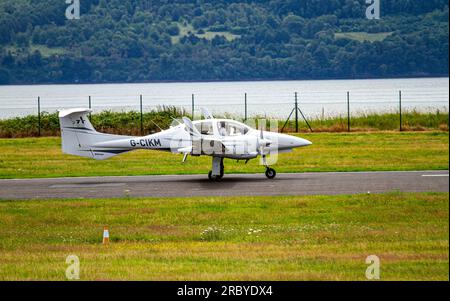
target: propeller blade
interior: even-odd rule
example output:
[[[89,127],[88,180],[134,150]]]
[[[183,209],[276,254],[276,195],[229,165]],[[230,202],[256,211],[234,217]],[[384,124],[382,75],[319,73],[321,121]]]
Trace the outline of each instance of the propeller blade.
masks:
[[[263,135],[263,131],[262,122],[261,124],[259,120],[260,134],[257,140],[258,146],[258,150],[260,155],[263,156],[264,156],[264,150],[262,140],[264,139]]]
[[[263,156],[264,165],[266,163],[265,152],[265,147],[269,147],[271,145],[272,141],[269,140],[264,138],[264,124],[262,123],[258,126],[260,126],[260,134],[258,138],[257,139],[259,155]]]
[[[182,118],[184,123],[188,129],[190,134],[193,136],[195,136],[200,137],[201,135],[195,127],[190,119],[186,117],[184,117]]]
[[[203,115],[205,119],[214,119],[213,115],[211,113],[207,108],[201,107],[201,110]]]

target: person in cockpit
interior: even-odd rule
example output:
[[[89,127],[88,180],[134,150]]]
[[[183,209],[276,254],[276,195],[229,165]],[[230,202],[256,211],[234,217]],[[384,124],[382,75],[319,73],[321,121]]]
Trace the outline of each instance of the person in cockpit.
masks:
[[[226,126],[225,121],[224,123],[223,121],[219,123],[219,128],[218,130],[220,135],[222,136],[226,136],[227,134]]]

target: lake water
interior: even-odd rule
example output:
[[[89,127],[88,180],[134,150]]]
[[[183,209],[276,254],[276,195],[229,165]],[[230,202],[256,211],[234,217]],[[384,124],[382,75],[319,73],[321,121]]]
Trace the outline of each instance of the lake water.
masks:
[[[195,111],[198,118],[202,106],[217,114],[230,113],[243,118],[245,109],[245,93],[247,93],[247,105],[248,116],[263,115],[280,118],[287,118],[294,106],[295,92],[298,92],[299,107],[308,118],[326,116],[347,115],[347,91],[350,98],[350,107],[352,114],[360,114],[366,112],[398,112],[400,89],[402,94],[402,109],[426,111],[438,109],[448,111],[449,105],[449,77],[444,78],[383,79],[351,80],[273,81],[213,82],[169,83],[62,85],[46,85],[0,86],[0,118],[5,118],[37,113],[37,96],[41,98],[41,111],[53,112],[60,109],[78,107],[88,107],[88,100],[90,95],[94,112],[105,110],[139,110],[139,96],[143,95],[143,109],[147,111],[162,105],[169,105],[182,107],[191,112],[192,93],[194,95]]]

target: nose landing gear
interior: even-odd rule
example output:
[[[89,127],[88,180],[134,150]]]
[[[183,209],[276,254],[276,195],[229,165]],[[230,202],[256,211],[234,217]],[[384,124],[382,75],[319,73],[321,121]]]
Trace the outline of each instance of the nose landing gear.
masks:
[[[265,174],[268,179],[274,179],[276,175],[276,171],[273,168],[267,167],[266,168]]]
[[[272,168],[270,168],[268,164],[266,159],[266,155],[264,153],[262,156],[263,163],[266,168],[265,174],[268,179],[274,179],[276,175],[276,171]]]

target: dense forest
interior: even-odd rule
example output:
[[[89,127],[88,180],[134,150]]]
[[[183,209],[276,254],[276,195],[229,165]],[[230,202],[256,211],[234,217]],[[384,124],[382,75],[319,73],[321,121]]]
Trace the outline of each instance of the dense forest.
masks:
[[[215,80],[306,79],[432,76],[448,76],[449,53],[448,42],[448,0],[381,0],[381,19],[366,19],[366,0],[196,0],[80,0],[81,10],[80,19],[67,20],[65,13],[68,6],[64,0],[0,0],[0,84],[45,83],[78,83]]]

